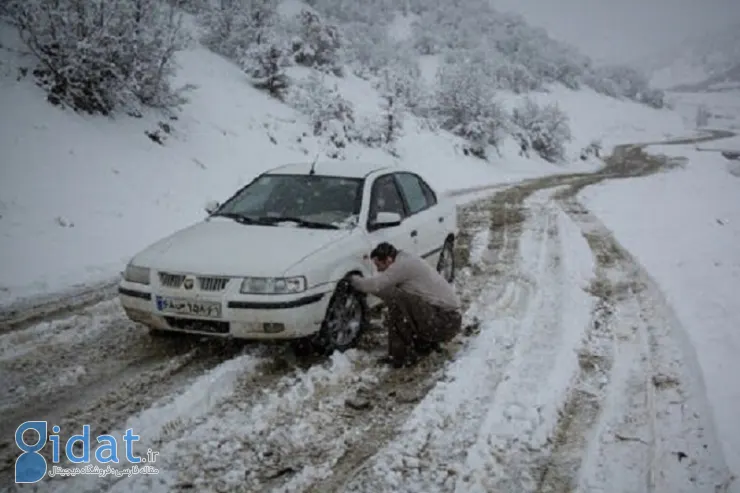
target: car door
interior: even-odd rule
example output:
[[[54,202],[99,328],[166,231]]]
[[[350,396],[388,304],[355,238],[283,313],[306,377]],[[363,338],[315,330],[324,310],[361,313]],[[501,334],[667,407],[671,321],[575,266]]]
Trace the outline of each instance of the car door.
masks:
[[[443,243],[444,237],[440,238],[440,223],[438,219],[439,214],[435,214],[437,204],[433,192],[429,195],[431,189],[418,175],[408,172],[397,172],[395,177],[403,194],[408,213],[407,223],[411,233],[416,239],[417,254],[427,259],[432,265],[436,266],[437,256]],[[425,192],[425,185],[428,190]]]
[[[399,188],[391,172],[376,178],[371,188],[367,226],[368,236],[372,247],[384,241],[392,244],[398,249],[414,252],[416,251],[416,238],[411,233],[407,220],[407,211]],[[378,212],[391,212],[398,213],[402,219],[402,223],[398,226],[374,230],[372,228],[372,223]]]

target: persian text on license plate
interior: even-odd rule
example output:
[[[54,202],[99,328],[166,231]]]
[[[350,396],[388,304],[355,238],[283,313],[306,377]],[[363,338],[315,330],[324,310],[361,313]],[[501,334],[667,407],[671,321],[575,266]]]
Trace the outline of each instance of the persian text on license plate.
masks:
[[[199,301],[176,298],[162,297],[156,296],[157,311],[183,315],[191,315],[200,317],[217,318],[221,318],[221,304],[216,302]]]

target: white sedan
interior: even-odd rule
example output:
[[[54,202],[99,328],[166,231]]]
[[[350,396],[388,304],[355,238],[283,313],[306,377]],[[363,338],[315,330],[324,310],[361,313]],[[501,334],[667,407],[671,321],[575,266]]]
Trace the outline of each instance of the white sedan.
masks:
[[[354,272],[366,276],[376,273],[369,255],[375,245],[386,240],[398,248],[422,255],[452,283],[455,272],[453,249],[457,231],[457,215],[455,203],[441,198],[419,175],[404,168],[344,162],[290,164],[264,172],[222,204],[211,202],[206,207],[208,217],[157,242],[135,255],[125,269],[118,289],[121,304],[130,319],[148,326],[155,334],[171,331],[258,340],[314,338],[327,350],[344,350],[353,346],[367,321],[368,311],[381,300],[346,289],[341,281]]]

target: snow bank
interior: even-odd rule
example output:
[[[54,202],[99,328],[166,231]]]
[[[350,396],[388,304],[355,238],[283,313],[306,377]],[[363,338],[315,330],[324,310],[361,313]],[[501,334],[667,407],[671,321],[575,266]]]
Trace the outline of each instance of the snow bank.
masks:
[[[740,474],[740,428],[737,424],[737,411],[740,407],[740,388],[736,383],[736,377],[740,372],[740,360],[736,357],[740,349],[740,307],[737,296],[740,282],[740,180],[728,179],[724,157],[716,153],[698,152],[688,147],[658,146],[651,151],[689,157],[689,163],[685,169],[646,178],[608,183],[586,189],[582,194],[591,210],[601,218],[624,246],[634,254],[660,285],[695,348],[729,467],[736,475]]]

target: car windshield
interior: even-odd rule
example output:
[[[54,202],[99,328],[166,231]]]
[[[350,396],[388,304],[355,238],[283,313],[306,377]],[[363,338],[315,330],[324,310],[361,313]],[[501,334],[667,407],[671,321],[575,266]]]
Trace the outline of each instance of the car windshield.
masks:
[[[313,175],[270,174],[261,176],[240,191],[216,211],[213,215],[241,218],[246,222],[256,222],[264,224],[280,224],[280,217],[304,227],[322,227],[339,228],[352,224],[360,210],[363,179]]]

